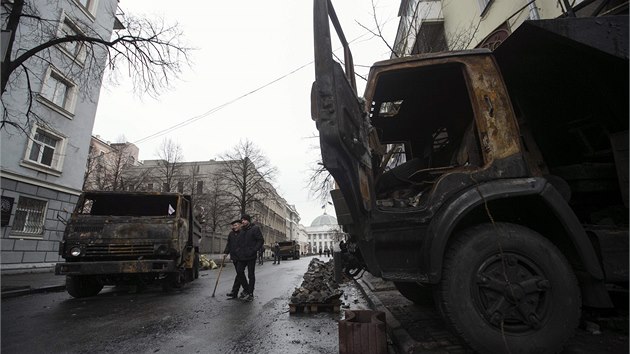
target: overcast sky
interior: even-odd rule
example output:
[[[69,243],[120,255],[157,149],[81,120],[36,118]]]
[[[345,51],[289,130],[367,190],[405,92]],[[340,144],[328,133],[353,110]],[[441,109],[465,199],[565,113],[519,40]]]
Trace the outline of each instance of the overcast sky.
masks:
[[[279,170],[278,177],[274,184],[280,195],[297,208],[303,225],[309,226],[313,219],[323,213],[322,203],[310,197],[306,185],[309,166],[318,159],[317,129],[310,117],[310,90],[314,77],[313,54],[313,0],[217,1],[195,1],[179,2],[156,0],[122,0],[118,6],[126,13],[164,19],[167,23],[178,23],[184,34],[184,40],[189,47],[193,47],[191,67],[185,69],[181,79],[156,99],[134,94],[132,87],[123,75],[119,75],[117,86],[106,82],[101,92],[93,134],[111,142],[117,142],[122,135],[130,142],[134,143],[152,134],[211,111],[242,96],[246,96],[205,117],[165,134],[136,144],[140,150],[140,160],[156,159],[156,149],[164,138],[169,138],[182,146],[185,161],[202,161],[216,158],[244,138],[253,141]],[[375,29],[372,6],[369,0],[332,0],[352,51],[357,71],[365,77],[372,62],[389,58],[388,49],[381,39],[373,37],[356,22]],[[399,0],[375,0],[376,15],[389,43],[393,43],[398,23]],[[360,96],[366,83],[357,78]],[[325,212],[334,215],[334,209],[329,204]],[[282,79],[266,87],[262,87],[282,77]]]

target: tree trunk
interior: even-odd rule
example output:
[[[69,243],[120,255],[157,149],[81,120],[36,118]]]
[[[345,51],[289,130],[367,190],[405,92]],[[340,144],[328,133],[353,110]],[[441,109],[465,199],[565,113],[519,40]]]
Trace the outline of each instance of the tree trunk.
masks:
[[[9,39],[1,66],[1,92],[4,93],[11,73],[15,68],[12,67],[11,54],[13,45],[24,5],[24,0],[15,0],[12,6],[11,12],[8,19],[7,26],[3,31],[10,31],[10,39]]]

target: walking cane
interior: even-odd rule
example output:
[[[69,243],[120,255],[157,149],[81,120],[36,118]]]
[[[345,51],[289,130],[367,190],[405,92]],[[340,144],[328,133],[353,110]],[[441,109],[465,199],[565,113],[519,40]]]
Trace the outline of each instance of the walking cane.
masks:
[[[227,255],[228,254],[224,254],[223,259],[222,257],[221,267],[215,283],[215,286],[212,295],[212,297],[214,297],[221,273],[224,266],[224,262]]]

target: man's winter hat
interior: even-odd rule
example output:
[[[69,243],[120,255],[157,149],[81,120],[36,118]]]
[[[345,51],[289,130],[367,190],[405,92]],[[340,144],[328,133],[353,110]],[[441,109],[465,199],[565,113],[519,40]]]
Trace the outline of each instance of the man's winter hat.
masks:
[[[251,222],[251,218],[250,215],[246,214],[244,214],[241,216],[241,220],[248,220],[246,221]]]
[[[232,221],[231,220],[230,225],[237,223],[239,224],[241,223],[241,219],[237,219]]]

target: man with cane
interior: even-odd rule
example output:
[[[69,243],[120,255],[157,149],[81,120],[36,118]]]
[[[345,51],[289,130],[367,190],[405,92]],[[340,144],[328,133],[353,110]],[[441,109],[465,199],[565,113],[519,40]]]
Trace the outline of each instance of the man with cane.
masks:
[[[241,222],[242,226],[236,239],[237,243],[236,251],[238,259],[237,266],[237,278],[240,277],[242,279],[241,284],[244,290],[240,297],[246,301],[251,302],[254,298],[255,276],[255,268],[258,250],[263,246],[264,240],[261,230],[256,224],[252,223],[250,215],[244,213],[241,218]],[[247,266],[249,281],[245,278],[244,270]]]
[[[231,292],[227,294],[229,299],[233,299],[237,298],[240,286],[242,286],[245,292],[247,289],[248,284],[244,272],[244,266],[242,268],[238,266],[239,261],[237,253],[237,239],[239,236],[241,225],[241,220],[239,219],[231,222],[232,231],[229,233],[226,246],[224,253],[225,255],[229,254],[237,272],[232,288]]]

